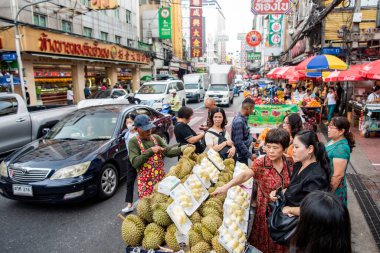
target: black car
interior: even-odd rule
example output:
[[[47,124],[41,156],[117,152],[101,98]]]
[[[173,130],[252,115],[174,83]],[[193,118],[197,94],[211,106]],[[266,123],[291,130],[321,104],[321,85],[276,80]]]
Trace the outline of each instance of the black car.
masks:
[[[81,109],[68,115],[53,127],[46,136],[31,143],[16,151],[6,158],[0,165],[0,194],[7,198],[18,200],[56,203],[70,201],[77,201],[94,196],[104,199],[112,196],[116,192],[119,180],[126,176],[126,163],[127,155],[124,137],[125,121],[127,115],[131,113],[148,115],[156,126],[154,131],[168,142],[173,132],[171,128],[171,117],[162,114],[147,106],[139,105],[105,105]]]
[[[116,98],[127,95],[129,93],[123,89],[108,89],[106,90],[100,90],[93,93],[89,96],[89,99],[97,99],[112,98]]]

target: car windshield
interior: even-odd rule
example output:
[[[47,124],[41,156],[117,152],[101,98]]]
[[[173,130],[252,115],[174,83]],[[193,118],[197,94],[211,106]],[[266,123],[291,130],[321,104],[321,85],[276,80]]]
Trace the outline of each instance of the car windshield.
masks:
[[[198,89],[198,84],[196,83],[192,84],[185,84],[185,89]]]
[[[164,84],[155,83],[151,83],[149,84],[145,84],[139,89],[138,94],[161,94],[166,93],[166,86],[168,85]]]
[[[55,125],[49,132],[46,137],[46,139],[64,139],[91,140],[106,140],[111,138],[115,130],[116,125],[118,117],[118,113],[110,111],[93,112],[87,113],[89,112],[79,111],[75,113],[66,117]]]
[[[219,85],[212,85],[209,87],[209,91],[228,91],[228,86],[226,85],[222,85],[223,84]]]

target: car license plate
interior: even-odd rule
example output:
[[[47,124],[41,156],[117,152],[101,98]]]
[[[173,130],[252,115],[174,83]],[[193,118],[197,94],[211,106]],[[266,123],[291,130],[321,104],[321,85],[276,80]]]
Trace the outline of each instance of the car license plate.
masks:
[[[32,186],[26,185],[22,185],[14,184],[12,185],[13,189],[13,193],[14,195],[27,196],[33,196]]]

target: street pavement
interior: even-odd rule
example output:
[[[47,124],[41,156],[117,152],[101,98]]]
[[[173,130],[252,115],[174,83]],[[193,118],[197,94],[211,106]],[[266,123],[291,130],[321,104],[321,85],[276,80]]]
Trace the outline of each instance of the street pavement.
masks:
[[[121,238],[121,221],[117,216],[125,204],[126,185],[125,180],[120,183],[118,191],[112,198],[102,202],[94,200],[79,204],[59,205],[33,204],[9,200],[1,196],[0,201],[0,252],[25,253],[23,252],[34,253],[75,252],[108,253],[125,252],[125,246]],[[194,109],[194,115],[190,124],[196,132],[200,125],[205,123],[207,113],[202,103],[191,103],[187,104]],[[234,115],[239,109],[242,99],[242,93],[240,97],[235,97],[233,105],[228,108],[225,108],[230,126]],[[167,169],[176,164],[177,160],[176,158],[165,159],[165,168]],[[176,143],[173,138],[170,143]],[[137,199],[137,193],[135,190],[135,199]]]

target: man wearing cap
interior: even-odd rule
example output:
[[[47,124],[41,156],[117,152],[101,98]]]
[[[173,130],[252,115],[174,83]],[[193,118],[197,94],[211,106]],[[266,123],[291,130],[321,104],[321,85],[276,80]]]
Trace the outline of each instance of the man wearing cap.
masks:
[[[168,103],[171,104],[171,109],[174,113],[177,118],[178,112],[181,106],[179,98],[179,96],[177,96],[177,93],[175,89],[170,89],[169,91],[173,96],[169,99]]]
[[[150,118],[146,115],[139,115],[135,118],[134,125],[137,130],[138,135],[132,138],[128,143],[129,157],[132,166],[137,169],[138,189],[138,194],[140,199],[143,197],[148,196],[152,193],[154,185],[161,181],[165,177],[164,166],[164,157],[176,157],[182,154],[182,152],[187,146],[178,147],[178,145],[172,146],[169,147],[163,139],[159,136],[151,133],[155,125],[150,122]]]

